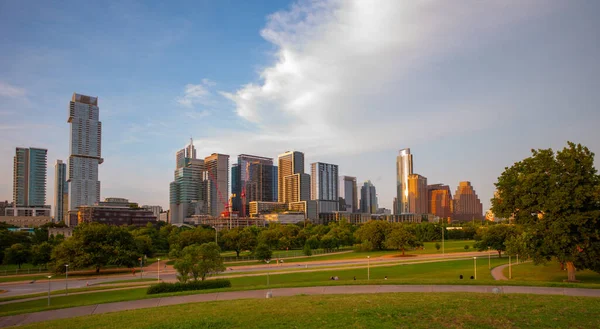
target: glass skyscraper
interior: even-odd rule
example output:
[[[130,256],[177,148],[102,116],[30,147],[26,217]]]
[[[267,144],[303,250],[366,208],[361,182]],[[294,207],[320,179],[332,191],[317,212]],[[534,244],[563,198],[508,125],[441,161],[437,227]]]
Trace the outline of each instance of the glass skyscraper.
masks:
[[[399,151],[399,156],[398,154],[396,163],[397,171],[397,205],[398,209],[393,209],[395,210],[394,214],[410,213],[409,186],[408,187],[409,176],[413,174],[413,160],[412,155],[410,152],[410,148],[406,148]]]
[[[56,222],[65,220],[66,224],[65,215],[68,210],[68,186],[66,178],[66,164],[61,160],[57,160],[55,164],[55,174],[54,197],[54,220]]]
[[[13,189],[13,201],[15,207],[38,207],[45,206],[46,198],[46,181],[47,159],[47,150],[38,148],[16,148],[16,153],[14,158]]]
[[[238,211],[240,217],[247,217],[249,213],[249,202],[258,201],[272,202],[277,201],[276,197],[277,189],[277,176],[273,173],[276,168],[273,164],[273,159],[271,158],[244,154],[240,154],[237,159],[237,163],[232,166],[232,194],[236,194],[232,201],[234,211]]]
[[[189,145],[176,153],[176,168],[174,174],[174,181],[170,183],[170,216],[172,224],[183,224],[184,219],[196,214],[207,213],[205,181],[203,179],[205,168],[204,160],[200,159],[196,159],[196,151],[193,145],[193,140],[191,140]]]

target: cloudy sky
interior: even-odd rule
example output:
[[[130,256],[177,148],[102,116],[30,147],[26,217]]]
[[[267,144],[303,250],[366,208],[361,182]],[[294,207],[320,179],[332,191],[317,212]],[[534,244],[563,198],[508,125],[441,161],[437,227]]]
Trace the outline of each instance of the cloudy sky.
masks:
[[[377,188],[380,206],[391,208],[395,190],[395,159],[399,149],[410,147],[414,156],[414,171],[429,178],[428,183],[447,183],[454,192],[459,181],[470,180],[487,210],[496,179],[504,168],[529,155],[530,148],[562,148],[568,140],[582,143],[600,153],[600,26],[598,1],[487,1],[471,0],[449,1],[299,1],[205,1],[171,2],[129,1],[65,2],[53,6],[45,1],[10,1],[0,1],[0,200],[12,200],[12,162],[16,146],[48,148],[48,205],[53,203],[54,161],[68,158],[67,108],[73,91],[98,97],[103,131],[102,197],[124,197],[139,203],[168,206],[168,187],[175,164],[175,153],[192,137],[201,157],[216,152],[232,155],[230,163],[241,153],[274,157],[288,150],[305,151],[307,164],[316,161],[339,164],[341,174],[356,176],[360,182],[370,179]]]

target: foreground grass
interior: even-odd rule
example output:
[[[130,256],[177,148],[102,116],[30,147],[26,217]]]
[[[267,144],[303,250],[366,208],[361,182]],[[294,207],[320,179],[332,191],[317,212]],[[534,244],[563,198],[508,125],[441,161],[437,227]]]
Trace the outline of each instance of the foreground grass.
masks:
[[[96,315],[40,323],[22,327],[29,328],[61,329],[66,327],[87,328],[121,328],[125,323],[127,328],[324,328],[438,328],[442,327],[529,328],[596,328],[600,326],[600,299],[562,296],[530,296],[526,298],[516,295],[457,294],[389,293],[375,295],[369,294],[326,296],[298,296],[248,301],[240,300],[187,304]]]
[[[552,262],[542,265],[535,265],[531,262],[527,263],[523,263],[515,266],[513,262],[512,271],[512,277],[514,280],[527,281],[562,282],[567,279],[567,274],[566,270],[560,271],[560,265],[556,262]],[[600,274],[589,270],[576,272],[576,279],[584,283],[591,283],[600,284]],[[503,270],[503,273],[508,279],[509,275],[509,269],[508,267]]]

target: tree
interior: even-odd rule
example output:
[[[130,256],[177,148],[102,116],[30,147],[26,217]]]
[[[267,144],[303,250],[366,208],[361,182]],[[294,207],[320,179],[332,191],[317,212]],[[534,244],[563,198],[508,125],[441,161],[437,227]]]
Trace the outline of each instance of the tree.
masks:
[[[266,244],[261,243],[255,248],[254,253],[255,257],[260,260],[264,261],[268,261],[270,260],[272,256],[272,252]]]
[[[307,242],[304,246],[303,250],[303,254],[306,256],[311,256],[312,254],[312,250],[309,244]]]
[[[526,231],[521,234],[510,237],[505,243],[506,247],[506,253],[510,255],[518,255],[524,258],[529,257],[529,252],[530,248],[529,244],[530,242],[530,238]]]
[[[406,224],[395,224],[385,240],[385,244],[388,248],[402,250],[402,255],[405,255],[405,249],[422,245],[417,239],[415,234],[408,228]]]
[[[21,268],[21,265],[28,262],[30,256],[30,252],[25,245],[20,243],[16,243],[5,249],[4,254],[4,264],[17,264],[19,269]]]
[[[238,258],[241,251],[247,250],[252,248],[256,242],[254,235],[248,230],[239,228],[233,228],[235,229],[225,231],[221,238],[221,239],[226,250],[234,250]]]
[[[48,242],[43,242],[43,243],[31,246],[31,263],[34,265],[44,265],[49,263],[50,261],[53,248],[52,244]]]
[[[437,241],[435,244],[436,251],[437,249],[439,251],[441,247],[441,246]]]
[[[200,278],[203,282],[207,275],[223,272],[225,268],[223,261],[220,255],[221,250],[217,244],[212,242],[199,245],[193,245],[185,247],[182,252],[182,258],[175,262],[174,266],[179,274],[178,278],[180,281],[187,282],[190,272],[195,282]]]
[[[597,231],[600,226],[600,178],[594,165],[594,154],[585,146],[568,142],[568,146],[556,153],[551,149],[532,150],[532,155],[508,168],[503,172],[496,183],[497,193],[492,202],[492,210],[497,216],[509,218],[516,223],[522,224],[528,233],[531,256],[536,264],[542,263],[554,258],[567,265],[568,281],[576,281],[575,269],[591,269],[600,273],[600,236]]]
[[[488,250],[488,247],[498,252],[500,258],[502,253],[506,250],[506,241],[512,237],[518,234],[517,228],[512,225],[501,224],[503,225],[496,225],[488,227],[484,227],[480,228],[480,232],[478,235],[479,240],[474,244],[474,248],[478,249],[480,251]]]
[[[384,243],[386,239],[386,235],[390,232],[391,228],[391,224],[386,221],[376,220],[372,220],[362,225],[355,233],[355,236],[364,243],[366,242],[370,243],[373,248],[380,250],[384,249]]]

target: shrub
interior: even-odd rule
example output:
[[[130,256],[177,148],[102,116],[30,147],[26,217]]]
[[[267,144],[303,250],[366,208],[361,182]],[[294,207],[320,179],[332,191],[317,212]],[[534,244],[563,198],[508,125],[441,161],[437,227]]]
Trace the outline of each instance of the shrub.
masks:
[[[220,279],[216,280],[198,281],[193,281],[186,283],[182,283],[178,282],[174,283],[162,283],[153,285],[148,288],[147,294],[154,294],[186,291],[201,290],[222,288],[231,287],[231,281],[224,279]]]
[[[464,248],[465,250],[469,250],[470,248],[470,246],[469,245],[465,245]]]
[[[310,256],[312,255],[312,251],[309,244],[307,243],[304,245],[303,252],[305,256]]]
[[[440,244],[436,242],[435,247],[438,251],[440,250],[441,246]]]

